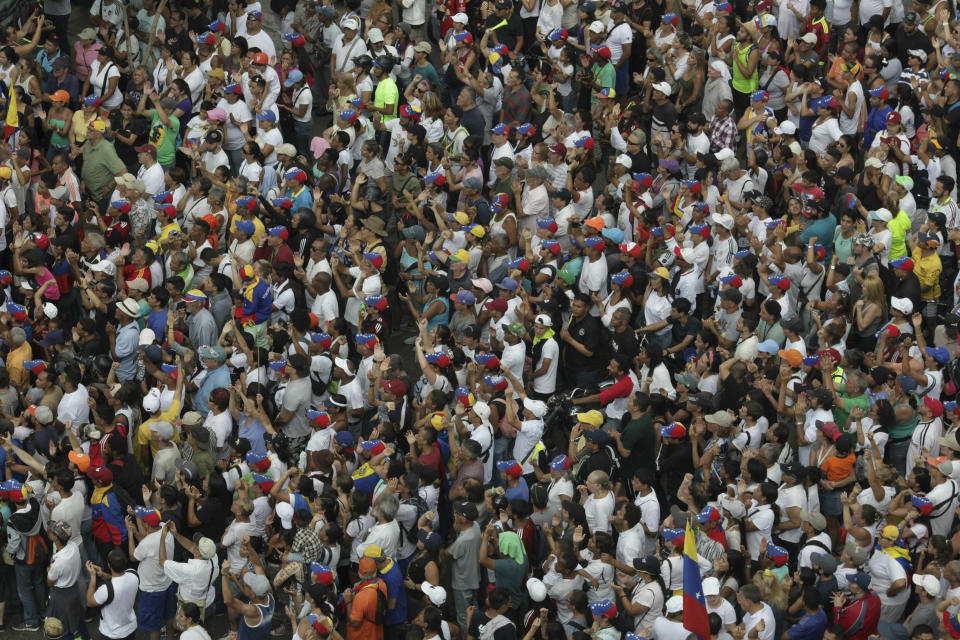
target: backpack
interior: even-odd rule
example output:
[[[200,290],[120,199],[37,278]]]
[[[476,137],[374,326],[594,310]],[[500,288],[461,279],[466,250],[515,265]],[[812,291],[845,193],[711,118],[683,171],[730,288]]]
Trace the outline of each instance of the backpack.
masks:
[[[405,528],[398,518],[397,522],[402,533],[411,544],[416,544],[418,540],[418,528],[417,524],[421,516],[429,510],[428,506],[424,500],[418,496],[414,496],[401,502],[401,504],[414,506],[416,510],[416,514],[413,525],[409,530]]]
[[[27,540],[25,564],[33,566],[42,567],[48,565],[51,557],[48,540],[41,534],[30,535]]]
[[[114,600],[115,594],[112,577],[111,579],[105,581],[104,585],[107,591],[107,596],[104,602],[99,606],[101,607],[100,612],[102,618],[104,611],[109,604]],[[132,574],[138,577],[138,583],[139,581],[139,577],[136,570],[127,568],[124,573],[127,574]]]
[[[358,592],[364,589],[372,587],[375,589],[377,596],[377,606],[373,622],[377,625],[383,625],[385,622],[385,618],[388,611],[388,603],[386,594],[384,590],[379,589],[380,579],[374,579],[359,589]]]

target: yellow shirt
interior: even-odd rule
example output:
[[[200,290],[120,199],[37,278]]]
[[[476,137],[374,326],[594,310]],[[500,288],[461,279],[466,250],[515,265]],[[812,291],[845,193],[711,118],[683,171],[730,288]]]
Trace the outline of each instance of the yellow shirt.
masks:
[[[151,438],[150,425],[155,423],[164,422],[168,422],[174,426],[174,436],[172,441],[176,442],[179,441],[179,431],[176,425],[180,413],[181,405],[181,399],[175,398],[168,409],[160,414],[154,419],[149,419],[140,424],[136,431],[134,439],[135,451],[135,456],[140,463],[142,468],[149,469],[148,460],[143,459],[141,451],[146,445],[150,445],[151,456],[156,456],[157,448]]]
[[[913,251],[912,258],[914,262],[914,272],[917,276],[921,284],[922,289],[921,294],[921,299],[928,300],[938,299],[941,294],[939,282],[940,275],[942,271],[942,264],[938,255],[934,252],[929,256],[923,258],[921,248],[915,247]]]
[[[29,342],[24,342],[21,346],[10,351],[6,359],[6,368],[9,374],[11,384],[18,389],[24,389],[30,384],[30,372],[23,367],[23,361],[27,360],[32,360],[32,348]]]
[[[90,118],[86,118],[82,109],[78,109],[72,116],[72,130],[74,133],[75,142],[82,143],[86,141],[86,135],[88,127],[91,122],[99,117],[99,112],[95,111]]]
[[[182,234],[183,231],[178,223],[174,221],[168,224],[162,228],[158,240],[161,244],[161,246],[164,241],[168,240],[172,232],[176,231],[178,234]]]

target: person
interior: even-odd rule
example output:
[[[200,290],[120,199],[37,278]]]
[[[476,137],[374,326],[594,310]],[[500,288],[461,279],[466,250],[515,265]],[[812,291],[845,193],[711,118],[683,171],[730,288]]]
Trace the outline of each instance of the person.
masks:
[[[343,593],[347,611],[347,640],[358,640],[362,638],[371,638],[375,640],[382,640],[384,636],[384,625],[382,617],[383,609],[380,599],[386,599],[387,591],[386,584],[378,575],[375,561],[367,556],[359,559],[357,571],[360,580],[351,588]]]
[[[86,568],[90,576],[86,596],[86,605],[90,607],[101,607],[101,617],[99,625],[100,634],[112,640],[121,640],[134,637],[137,629],[137,617],[134,603],[137,596],[139,581],[136,573],[127,570],[128,563],[125,552],[115,547],[107,556],[108,572],[96,565],[91,561],[87,561]]]

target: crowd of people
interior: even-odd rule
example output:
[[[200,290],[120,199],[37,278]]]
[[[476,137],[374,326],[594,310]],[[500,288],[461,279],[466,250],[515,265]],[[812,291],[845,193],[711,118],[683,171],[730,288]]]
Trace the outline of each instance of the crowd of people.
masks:
[[[128,0],[17,2],[0,49],[0,113],[6,113],[0,171],[0,628],[60,640],[231,640],[642,640],[737,640],[960,639],[960,368],[955,357],[960,323],[960,206],[956,203],[960,108],[960,21],[950,0],[752,0],[733,3],[707,0],[345,0]]]

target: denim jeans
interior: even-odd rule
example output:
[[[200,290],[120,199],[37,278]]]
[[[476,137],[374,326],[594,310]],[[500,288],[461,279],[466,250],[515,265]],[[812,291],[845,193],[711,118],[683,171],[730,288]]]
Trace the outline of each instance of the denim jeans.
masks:
[[[310,158],[310,146],[313,123],[312,121],[304,122],[294,121],[295,145],[298,152],[305,155]]]
[[[466,629],[467,617],[467,611],[470,606],[477,604],[476,597],[476,590],[467,590],[453,589],[454,601],[457,618],[457,622],[461,629]]]
[[[888,622],[881,619],[878,623],[878,634],[883,638],[890,640],[908,640],[909,634],[906,628],[901,624]]]
[[[14,569],[17,581],[17,591],[22,604],[25,623],[31,626],[39,625],[41,608],[46,604],[47,592],[44,573],[41,568],[28,565],[17,560],[14,565]]]

